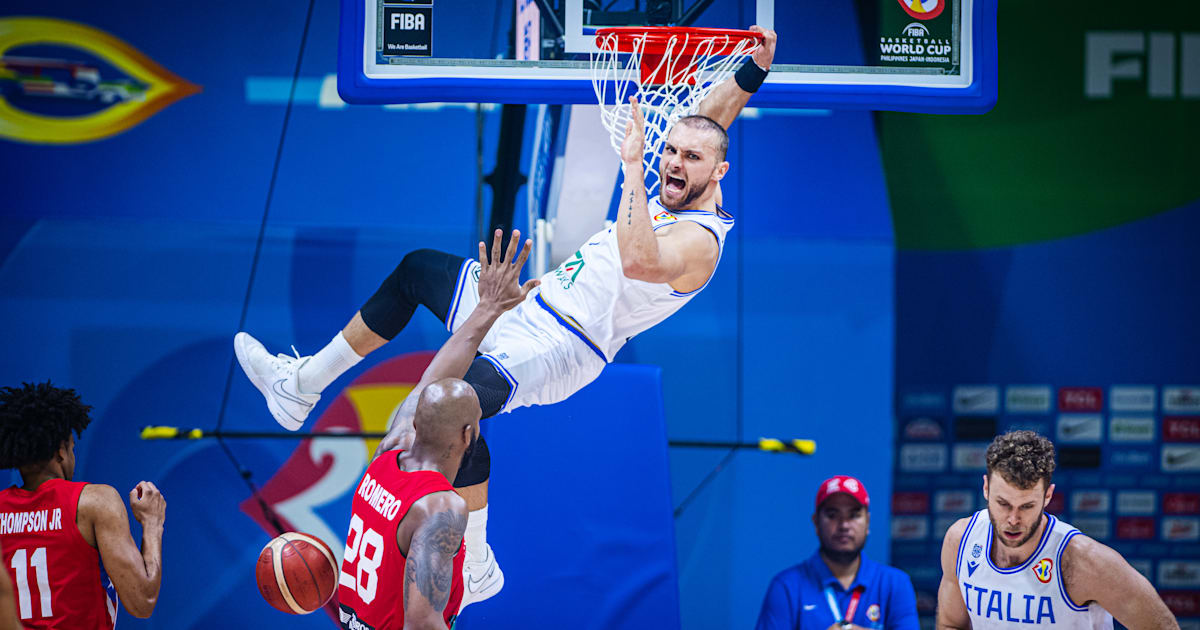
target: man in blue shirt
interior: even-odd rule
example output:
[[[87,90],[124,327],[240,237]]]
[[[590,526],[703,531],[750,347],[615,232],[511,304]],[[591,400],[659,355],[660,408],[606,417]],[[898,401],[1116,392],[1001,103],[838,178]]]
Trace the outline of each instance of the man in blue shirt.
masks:
[[[895,568],[873,562],[861,554],[869,531],[869,497],[863,484],[853,477],[835,476],[822,483],[818,491],[813,519],[820,545],[819,550],[808,559],[776,575],[769,587],[758,619],[757,630],[860,630],[864,629],[919,630],[919,625],[913,586],[908,576]]]

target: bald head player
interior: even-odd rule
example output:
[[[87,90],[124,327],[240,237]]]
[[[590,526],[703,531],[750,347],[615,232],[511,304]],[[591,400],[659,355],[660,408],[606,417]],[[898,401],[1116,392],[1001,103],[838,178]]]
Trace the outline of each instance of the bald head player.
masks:
[[[475,446],[479,434],[480,404],[474,388],[461,379],[474,357],[478,344],[499,315],[522,301],[529,288],[519,284],[519,274],[532,245],[527,240],[518,257],[510,261],[499,254],[500,231],[494,237],[495,254],[490,263],[483,255],[479,283],[480,305],[439,351],[397,413],[397,439],[370,464],[353,497],[351,517],[339,582],[340,621],[344,629],[444,629],[453,625],[463,597],[463,536],[467,523],[467,503],[451,486],[461,465]],[[515,232],[508,253],[516,254],[520,234]]]
[[[1050,479],[1055,468],[1054,447],[1048,439],[1030,431],[1016,431],[997,436],[987,449],[983,491],[988,507],[967,518],[959,520],[946,532],[941,555],[943,574],[938,596],[937,629],[970,628],[977,630],[1051,626],[1060,630],[1112,629],[1114,618],[1130,630],[1179,629],[1179,625],[1151,584],[1115,551],[1044,511],[1056,488]]]
[[[452,625],[462,597],[463,534],[467,517],[466,503],[452,488],[451,481],[478,435],[479,405],[473,389],[461,379],[447,378],[429,384],[421,391],[414,419],[415,434],[409,449],[386,452],[370,464],[354,497],[346,556],[343,560],[339,591],[340,618],[344,628],[445,628]]]

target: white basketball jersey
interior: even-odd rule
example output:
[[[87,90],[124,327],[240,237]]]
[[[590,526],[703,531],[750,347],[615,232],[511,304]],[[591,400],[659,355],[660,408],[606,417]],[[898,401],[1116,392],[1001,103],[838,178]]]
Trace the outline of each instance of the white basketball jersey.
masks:
[[[685,304],[708,284],[686,294],[676,291],[667,283],[649,283],[625,277],[618,245],[616,225],[594,234],[581,248],[558,267],[541,278],[540,297],[565,325],[576,328],[609,362],[629,339],[664,320]],[[666,210],[656,197],[647,201],[654,230],[683,221],[693,221],[710,231],[716,238],[719,247],[718,264],[726,234],[734,224],[733,217],[719,208],[716,212],[693,210]]]
[[[1096,603],[1080,607],[1069,598],[1062,580],[1061,563],[1066,545],[1080,531],[1047,513],[1048,521],[1034,553],[1021,565],[1002,569],[993,564],[990,553],[994,537],[987,510],[983,509],[972,516],[958,548],[956,568],[957,580],[974,630],[1009,629],[1033,625],[1063,629],[1113,629],[1113,617]]]

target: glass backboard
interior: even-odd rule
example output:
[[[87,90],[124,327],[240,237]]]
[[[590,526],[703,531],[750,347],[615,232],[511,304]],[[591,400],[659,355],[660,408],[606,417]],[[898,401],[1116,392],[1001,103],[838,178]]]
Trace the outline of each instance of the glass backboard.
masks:
[[[604,26],[669,25],[744,29],[754,23],[778,31],[780,40],[770,76],[750,104],[760,107],[801,108],[841,108],[978,114],[991,108],[996,99],[996,0],[845,0],[841,2],[793,0],[342,0],[337,89],[344,100],[353,103],[469,102],[526,103],[595,103],[589,57],[595,50],[595,30]]]

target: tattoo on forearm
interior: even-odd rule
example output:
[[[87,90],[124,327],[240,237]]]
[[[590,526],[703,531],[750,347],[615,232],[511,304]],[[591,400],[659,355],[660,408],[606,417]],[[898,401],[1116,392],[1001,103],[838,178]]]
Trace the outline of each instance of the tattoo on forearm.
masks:
[[[406,561],[403,591],[403,604],[406,611],[410,609],[410,596],[415,589],[415,585],[417,577],[416,563],[410,561]],[[410,549],[410,560],[412,556],[412,549]]]
[[[453,577],[453,556],[460,548],[467,521],[464,515],[448,510],[433,515],[414,534],[406,563],[404,601],[407,609],[411,592],[416,588],[432,606],[439,611],[444,610],[447,604]]]
[[[635,195],[633,190],[631,190],[629,195],[629,199],[627,213],[627,225],[632,225],[632,212],[634,203],[634,199]]]

